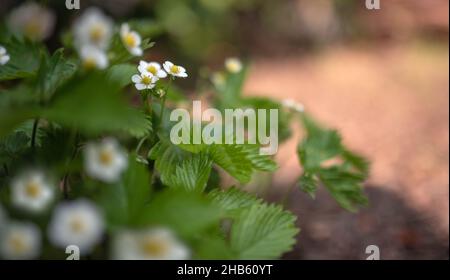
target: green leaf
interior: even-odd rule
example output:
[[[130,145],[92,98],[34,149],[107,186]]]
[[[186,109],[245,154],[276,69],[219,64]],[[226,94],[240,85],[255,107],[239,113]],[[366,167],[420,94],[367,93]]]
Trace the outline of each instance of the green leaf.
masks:
[[[183,237],[200,234],[204,230],[218,224],[221,214],[220,208],[214,205],[208,198],[197,192],[187,192],[182,190],[168,189],[155,196],[147,205],[137,220],[139,225],[146,226],[166,226],[172,229]]]
[[[274,259],[279,257],[285,252],[290,250],[295,243],[295,235],[299,232],[295,225],[296,216],[284,210],[279,206],[260,204],[256,204],[242,211],[238,218],[236,218],[232,226],[230,238],[230,245],[233,251],[237,253],[239,259]]]
[[[234,104],[238,101],[242,94],[243,87],[247,74],[247,67],[243,67],[241,71],[237,73],[230,73],[227,77],[225,86],[220,90],[219,95],[223,102],[222,106],[226,107]]]
[[[111,67],[107,72],[107,76],[109,80],[120,84],[121,87],[124,87],[132,83],[131,77],[135,74],[137,74],[137,68],[135,65],[129,64],[119,64]]]
[[[35,109],[25,109],[27,108],[22,109],[0,110],[0,137],[3,137],[22,124],[26,121],[39,115],[39,111]]]
[[[212,167],[212,161],[207,154],[201,153],[195,154],[182,150],[178,146],[165,142],[159,142],[149,151],[149,158],[155,161],[155,169],[159,172],[161,180],[165,185],[175,188],[180,188],[190,191],[194,190],[199,191],[203,191],[206,186]]]
[[[118,83],[114,83],[101,73],[91,73],[88,78],[81,80],[75,80],[63,88],[57,95],[57,97],[51,107],[43,112],[44,117],[61,124],[65,126],[74,127],[87,134],[98,134],[106,132],[114,132],[121,131],[126,132],[136,137],[142,137],[151,132],[151,122],[142,111],[130,107],[127,101],[123,99],[119,92],[120,86]]]
[[[228,212],[232,212],[239,209],[247,208],[253,205],[262,204],[263,200],[251,194],[240,190],[234,187],[233,187],[226,190],[222,190],[218,189],[212,191],[207,195],[212,198],[214,202],[218,204],[221,208]]]
[[[9,41],[1,43],[5,48],[10,56],[10,60],[7,64],[0,67],[0,80],[7,80],[30,77],[33,76],[37,73],[43,51],[40,45],[25,39],[20,39],[13,37]]]
[[[134,155],[130,155],[128,169],[124,174],[120,182],[112,185],[102,186],[101,197],[101,204],[106,214],[107,218],[111,224],[118,225],[130,224],[137,218],[150,198],[150,177],[145,165],[139,164],[136,160]]]
[[[75,72],[77,68],[76,64],[68,61],[63,58],[63,50],[59,49],[54,53],[52,57],[48,58],[44,55],[43,61],[40,66],[38,73],[38,86],[40,93],[41,97],[45,100],[49,100],[59,86],[60,86],[70,78]]]
[[[341,137],[337,131],[325,129],[316,124],[310,117],[304,115],[302,119],[306,130],[307,135],[303,142],[298,146],[298,156],[305,171],[299,180],[299,184],[301,189],[314,197],[318,184],[322,183],[338,203],[342,207],[350,211],[356,211],[358,207],[367,205],[367,199],[363,193],[363,183],[367,178],[369,171],[369,164],[366,159],[352,152],[342,144]]]

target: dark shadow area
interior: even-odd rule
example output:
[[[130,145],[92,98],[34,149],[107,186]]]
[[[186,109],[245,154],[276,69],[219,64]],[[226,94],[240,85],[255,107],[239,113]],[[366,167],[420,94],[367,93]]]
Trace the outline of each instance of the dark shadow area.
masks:
[[[325,190],[318,190],[316,200],[296,189],[290,196],[288,208],[299,217],[297,223],[301,229],[296,247],[289,253],[285,255],[283,259],[366,259],[365,248],[369,245],[377,245],[380,249],[381,259],[449,259],[449,240],[440,233],[436,232],[436,228],[426,215],[411,208],[396,194],[374,186],[370,186],[365,189],[371,205],[357,213],[350,213],[340,208]]]

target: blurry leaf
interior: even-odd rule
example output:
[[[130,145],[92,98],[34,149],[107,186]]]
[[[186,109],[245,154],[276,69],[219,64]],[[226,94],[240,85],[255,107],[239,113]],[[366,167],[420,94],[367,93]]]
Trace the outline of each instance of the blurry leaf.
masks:
[[[202,236],[194,246],[195,252],[194,259],[211,260],[222,260],[235,259],[235,254],[232,252],[228,243],[225,239],[225,237],[219,236]]]
[[[16,109],[10,110],[6,109],[0,111],[0,137],[3,137],[26,121],[37,116],[39,111],[32,109]]]
[[[129,21],[128,22],[132,30],[134,30],[139,33],[142,37],[151,37],[153,38],[163,33],[164,29],[162,25],[158,22],[154,20],[146,19],[133,19]]]
[[[28,105],[32,105],[37,103],[38,97],[30,86],[25,84],[21,84],[12,88],[0,91],[0,110],[10,110],[16,108],[23,108]]]
[[[10,60],[7,64],[0,67],[0,80],[8,80],[20,78],[24,78],[32,76],[36,74],[38,70],[42,53],[44,52],[39,45],[28,40],[13,37],[7,42],[0,42],[5,48],[10,56]]]
[[[144,165],[137,163],[135,156],[130,155],[128,168],[120,182],[116,184],[106,186],[102,186],[101,195],[101,203],[108,220],[115,225],[119,225],[130,224],[140,214],[144,206],[150,200],[150,179],[148,171]]]
[[[22,131],[18,131],[4,138],[0,138],[0,163],[8,163],[13,160],[20,156],[28,147],[29,149],[28,143],[30,139],[26,133]]]
[[[242,211],[238,218],[235,219],[231,229],[230,244],[233,251],[237,253],[239,259],[272,259],[280,257],[283,253],[290,250],[295,243],[295,235],[299,232],[295,225],[296,216],[284,210],[279,206],[260,204],[256,204]]]
[[[129,64],[119,64],[112,66],[109,70],[108,68],[107,75],[109,80],[120,84],[121,87],[124,87],[132,83],[131,78],[134,74],[137,74],[137,68],[135,65]]]
[[[318,185],[318,183],[317,179],[313,176],[305,173],[301,175],[301,176],[299,179],[299,183],[300,189],[308,194],[313,198],[315,198],[315,193],[317,189]]]
[[[234,104],[238,101],[242,94],[242,90],[247,74],[247,67],[244,67],[240,72],[236,73],[230,73],[227,78],[226,83],[223,89],[219,94],[219,98],[223,99],[223,105],[226,109]]]
[[[303,142],[298,146],[298,156],[305,171],[299,180],[299,184],[301,189],[313,197],[319,183],[322,183],[338,203],[344,208],[350,211],[356,211],[359,206],[363,206],[367,204],[367,199],[363,193],[363,183],[368,176],[369,164],[367,160],[345,148],[341,142],[341,138],[337,131],[324,129],[319,126],[307,115],[302,118],[306,131],[307,135]]]
[[[53,95],[57,88],[69,79],[75,73],[77,66],[63,58],[63,50],[59,49],[54,53],[52,57],[48,58],[44,55],[43,61],[40,66],[38,73],[38,87],[42,97],[46,100],[49,100]]]
[[[150,201],[142,212],[138,220],[138,224],[145,225],[166,226],[172,229],[179,234],[185,237],[196,234],[200,234],[201,231],[218,224],[221,214],[220,209],[213,204],[208,198],[197,192],[187,192],[182,190],[168,189],[157,195]]]
[[[49,119],[59,123],[65,126],[74,127],[88,134],[98,134],[106,132],[124,131],[136,137],[142,137],[150,132],[151,128],[151,124],[149,120],[142,111],[130,107],[127,102],[123,99],[119,93],[120,86],[116,83],[111,82],[107,77],[98,73],[92,73],[89,77],[80,81],[74,81],[63,88],[50,108],[44,111],[44,116]]]

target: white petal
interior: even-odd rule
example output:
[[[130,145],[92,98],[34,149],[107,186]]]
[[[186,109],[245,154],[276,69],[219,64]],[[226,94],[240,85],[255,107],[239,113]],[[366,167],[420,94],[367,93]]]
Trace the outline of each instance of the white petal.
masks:
[[[136,48],[132,48],[130,51],[131,54],[135,56],[141,56],[143,53],[142,49],[139,47],[134,47]]]
[[[0,63],[1,65],[5,65],[10,59],[10,56],[8,55],[2,55],[4,56],[0,56]]]
[[[0,46],[0,56],[5,54],[6,53],[6,49],[2,46]]]
[[[131,79],[132,79],[132,82],[136,83],[140,83],[141,81],[142,80],[140,75],[136,74],[134,75],[133,75]]]
[[[164,62],[163,67],[164,68],[166,72],[170,74],[171,72],[171,68],[174,64],[169,61],[165,61],[167,62]]]
[[[149,64],[148,62],[148,67],[154,67],[158,72],[161,68],[161,65],[159,63],[155,62],[150,62]]]
[[[181,73],[176,76],[183,78],[189,77],[188,76],[188,74],[186,73]]]
[[[180,66],[178,66],[179,72],[181,73],[185,73],[186,71],[186,69],[184,67]]]
[[[135,84],[136,89],[139,90],[143,90],[147,88],[147,86],[146,85],[141,83],[136,83],[138,84]]]
[[[158,70],[157,74],[158,78],[165,78],[167,77],[167,73],[166,72],[162,70]]]
[[[156,86],[155,85],[153,82],[151,85],[150,83],[147,87],[147,89],[152,89]]]
[[[128,24],[127,23],[123,23],[121,26],[120,31],[120,33],[122,37],[126,35],[128,33],[130,29]]]

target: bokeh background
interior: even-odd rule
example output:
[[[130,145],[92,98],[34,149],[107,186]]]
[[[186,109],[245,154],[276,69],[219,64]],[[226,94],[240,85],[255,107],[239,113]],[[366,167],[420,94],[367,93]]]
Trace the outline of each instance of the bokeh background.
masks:
[[[302,136],[301,130],[293,127],[294,137],[282,146],[277,156],[280,167],[272,180],[271,188],[260,194],[272,200],[286,199],[286,207],[298,215],[298,225],[302,230],[296,248],[284,257],[288,259],[366,259],[365,247],[372,244],[379,246],[382,259],[449,259],[449,53],[449,2],[445,0],[381,0],[381,10],[367,10],[363,0],[97,0],[80,0],[82,9],[95,4],[120,21],[132,17],[154,21],[151,32],[157,45],[148,52],[148,60],[169,57],[186,65],[195,78],[184,84],[193,92],[199,84],[194,81],[208,71],[220,68],[225,57],[236,56],[252,62],[246,87],[247,95],[264,95],[282,99],[291,98],[304,104],[305,109],[326,125],[340,130],[347,145],[370,159],[372,166],[371,175],[365,186],[371,205],[357,213],[349,213],[342,209],[322,189],[314,200],[297,188],[285,199],[285,194],[296,181],[301,171],[295,151],[297,143]],[[65,29],[81,11],[67,10],[62,0],[53,1],[39,1],[57,12],[56,34]],[[1,0],[0,15],[4,18],[12,8],[25,1]],[[52,36],[46,43],[54,50],[61,44],[59,36]]]

